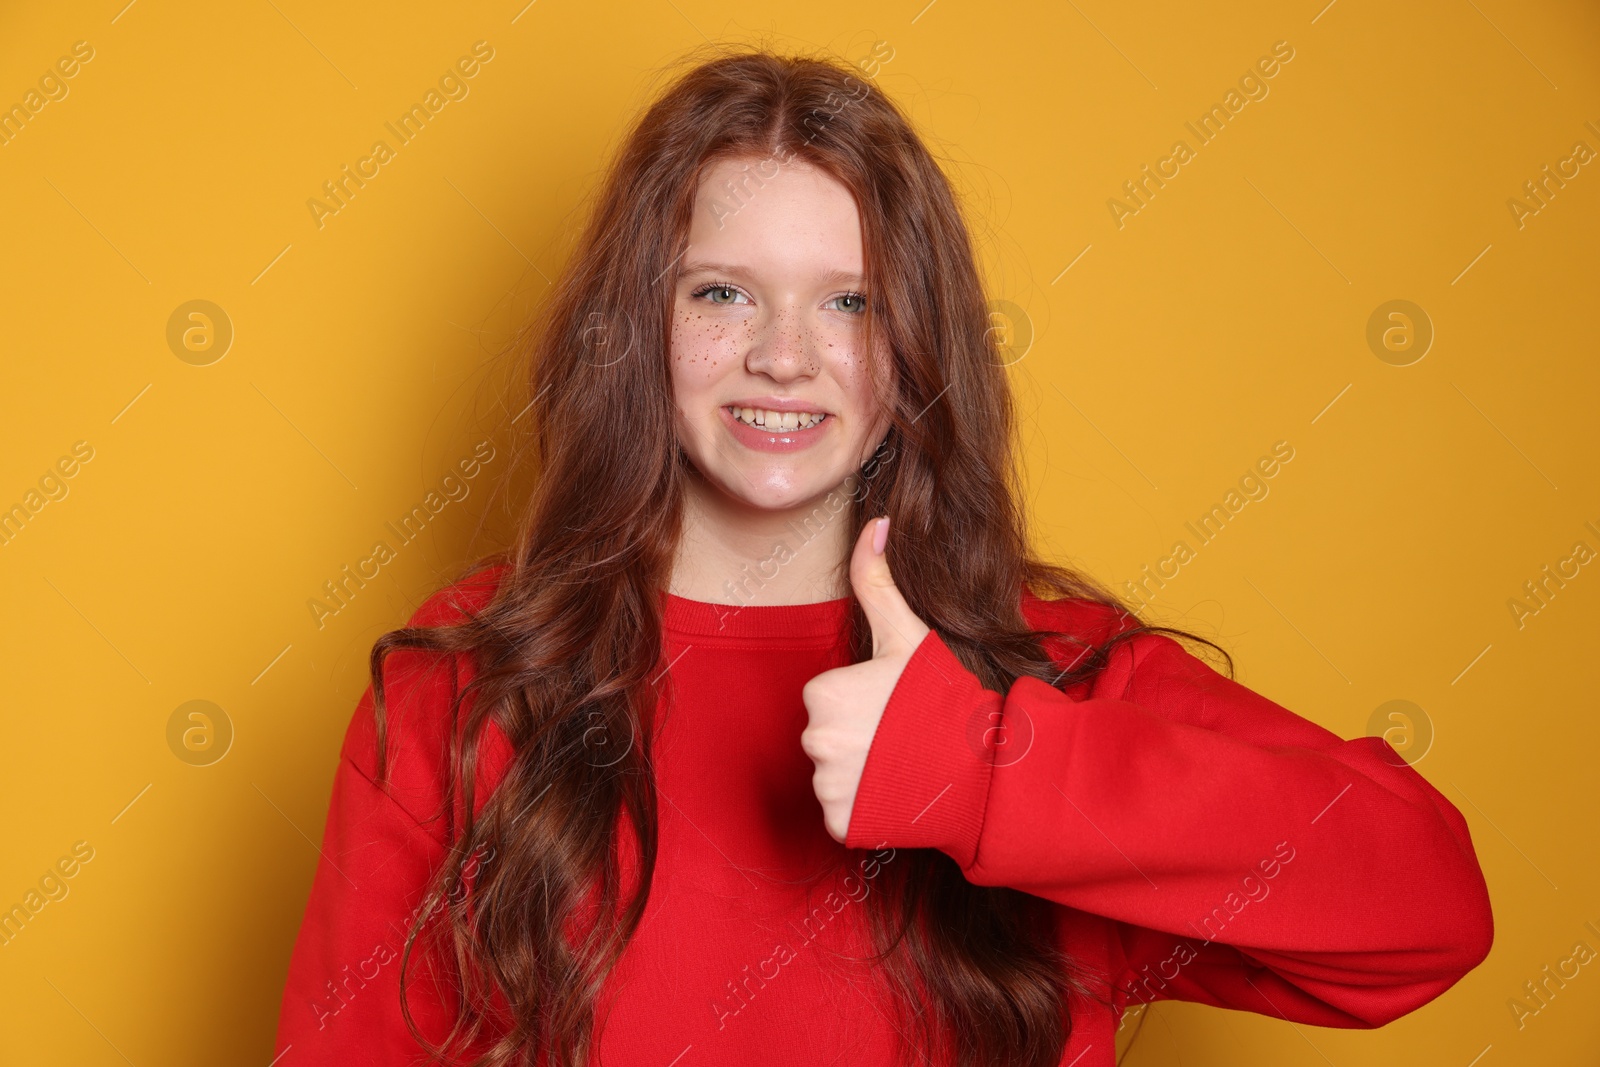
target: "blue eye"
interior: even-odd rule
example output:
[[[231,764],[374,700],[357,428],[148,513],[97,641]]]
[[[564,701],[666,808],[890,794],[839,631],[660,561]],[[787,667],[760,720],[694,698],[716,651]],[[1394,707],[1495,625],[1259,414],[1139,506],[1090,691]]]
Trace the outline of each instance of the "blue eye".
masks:
[[[739,302],[738,297],[744,297],[744,302],[750,303],[754,302],[741,290],[728,282],[714,281],[701,286],[691,292],[691,298],[709,298],[711,302],[726,306],[733,306]],[[864,294],[851,292],[835,297],[830,303],[841,301],[849,302],[847,306],[837,308],[851,315],[861,315],[866,309],[866,298]]]
[[[713,296],[711,302],[726,305],[737,303],[734,298],[744,294],[731,284],[723,282],[712,282],[695,290],[690,296],[697,298],[709,295]],[[719,299],[726,295],[726,299]]]

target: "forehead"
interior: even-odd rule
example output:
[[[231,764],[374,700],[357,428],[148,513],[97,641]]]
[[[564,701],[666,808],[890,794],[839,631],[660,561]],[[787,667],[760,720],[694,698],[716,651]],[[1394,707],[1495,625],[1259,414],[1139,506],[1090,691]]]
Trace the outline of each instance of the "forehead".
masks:
[[[850,190],[827,172],[797,159],[780,165],[776,158],[743,157],[720,160],[707,170],[699,185],[688,238],[690,249],[686,261],[739,263],[753,270],[816,274],[835,272],[861,273],[863,258],[859,213]]]

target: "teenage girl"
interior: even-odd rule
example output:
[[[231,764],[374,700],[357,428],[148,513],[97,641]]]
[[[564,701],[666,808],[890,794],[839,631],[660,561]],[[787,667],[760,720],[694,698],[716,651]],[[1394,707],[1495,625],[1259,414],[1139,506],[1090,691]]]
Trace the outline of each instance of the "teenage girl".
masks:
[[[527,340],[536,484],[512,547],[464,572],[373,648],[371,681],[345,736],[319,863],[282,998],[275,1067],[415,1063],[431,1048],[459,1063],[695,1067],[706,1065],[1111,1065],[1123,1011],[1154,999],[1181,998],[1321,1026],[1378,1027],[1434,999],[1486,956],[1493,936],[1489,898],[1462,815],[1380,738],[1340,739],[1217,671],[1084,575],[1042,561],[1030,548],[1013,454],[1013,407],[967,230],[947,180],[900,110],[855,69],[825,61],[746,51],[705,62],[677,81],[636,123],[606,176],[582,240]]]

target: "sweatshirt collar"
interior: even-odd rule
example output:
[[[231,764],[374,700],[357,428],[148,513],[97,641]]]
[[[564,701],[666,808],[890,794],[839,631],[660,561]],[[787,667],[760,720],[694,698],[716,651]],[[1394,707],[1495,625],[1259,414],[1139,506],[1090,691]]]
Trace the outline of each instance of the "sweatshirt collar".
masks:
[[[760,639],[806,638],[841,635],[849,627],[853,597],[801,604],[783,605],[755,605],[721,604],[688,599],[663,590],[663,625],[666,630],[681,635],[697,637],[737,637]]]

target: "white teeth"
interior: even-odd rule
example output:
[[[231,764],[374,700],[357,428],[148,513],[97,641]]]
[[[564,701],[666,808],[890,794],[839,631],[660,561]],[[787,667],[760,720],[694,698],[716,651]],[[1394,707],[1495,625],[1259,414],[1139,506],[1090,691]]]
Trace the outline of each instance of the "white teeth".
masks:
[[[745,407],[731,408],[727,409],[739,420],[749,425],[775,432],[809,428],[820,422],[826,417],[824,413],[798,412],[791,411],[785,412],[770,411],[765,409]]]

